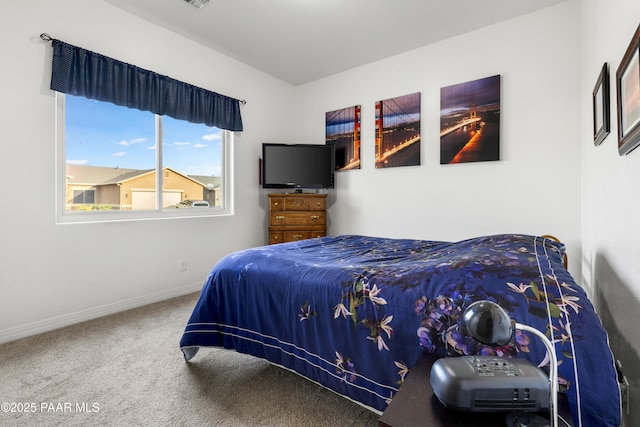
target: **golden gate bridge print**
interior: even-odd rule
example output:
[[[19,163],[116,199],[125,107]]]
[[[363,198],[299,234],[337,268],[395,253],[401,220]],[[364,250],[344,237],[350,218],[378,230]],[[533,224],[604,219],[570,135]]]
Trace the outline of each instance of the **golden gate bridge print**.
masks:
[[[420,92],[376,102],[375,113],[375,154],[376,168],[420,165]]]

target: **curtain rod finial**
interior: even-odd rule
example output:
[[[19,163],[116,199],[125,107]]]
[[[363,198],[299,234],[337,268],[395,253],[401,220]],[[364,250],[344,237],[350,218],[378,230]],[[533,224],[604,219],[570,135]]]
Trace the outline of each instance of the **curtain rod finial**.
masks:
[[[40,36],[41,39],[46,42],[50,42],[53,41],[53,37],[52,39],[47,33],[41,33]]]

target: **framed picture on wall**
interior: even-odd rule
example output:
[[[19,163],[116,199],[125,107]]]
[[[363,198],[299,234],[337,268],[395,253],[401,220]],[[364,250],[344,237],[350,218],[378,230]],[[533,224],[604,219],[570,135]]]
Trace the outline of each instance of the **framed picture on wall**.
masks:
[[[602,142],[610,132],[610,107],[609,78],[608,65],[606,62],[602,68],[593,91],[592,101],[593,111],[593,127],[594,143],[596,146],[601,144]]]
[[[471,162],[498,161],[500,157],[501,75],[496,75],[440,88],[440,164],[455,164]]]
[[[360,169],[360,149],[361,105],[354,106],[328,112],[325,113],[326,144],[335,146],[336,166],[336,170],[341,171],[341,170]]]
[[[630,43],[616,72],[617,94],[618,136],[618,150],[620,155],[626,155],[634,149],[640,144],[640,29],[639,25]]]
[[[421,149],[421,94],[418,92],[375,102],[375,168],[383,168],[420,165]]]

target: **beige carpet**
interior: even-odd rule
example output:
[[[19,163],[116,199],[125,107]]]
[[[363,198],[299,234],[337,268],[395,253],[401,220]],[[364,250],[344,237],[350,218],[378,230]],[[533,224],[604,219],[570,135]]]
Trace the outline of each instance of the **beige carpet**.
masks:
[[[202,349],[190,363],[185,363],[179,348],[180,337],[197,298],[197,293],[61,329],[48,333],[0,345],[0,426],[82,426],[86,425],[123,426],[376,426],[378,415],[290,372],[249,356],[222,349]]]

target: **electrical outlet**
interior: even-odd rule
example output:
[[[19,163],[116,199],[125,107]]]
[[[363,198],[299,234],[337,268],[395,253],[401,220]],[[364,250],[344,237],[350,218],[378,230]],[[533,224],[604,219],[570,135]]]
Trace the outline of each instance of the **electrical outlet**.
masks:
[[[183,259],[179,261],[179,270],[182,271],[186,271],[187,269],[187,261]]]

